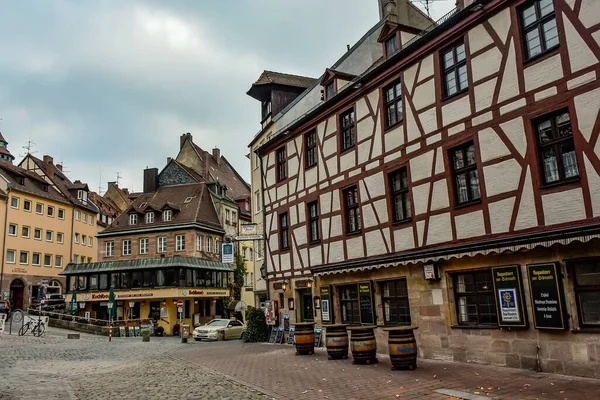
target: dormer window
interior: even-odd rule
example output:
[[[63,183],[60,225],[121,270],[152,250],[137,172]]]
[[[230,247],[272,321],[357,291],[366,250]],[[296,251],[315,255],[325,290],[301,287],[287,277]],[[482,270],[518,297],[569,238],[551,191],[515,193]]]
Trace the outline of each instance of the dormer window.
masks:
[[[24,185],[25,183],[25,178],[21,177],[19,179],[18,177],[18,182],[20,185]]]
[[[389,56],[398,50],[398,38],[396,34],[393,35],[393,36],[389,38],[385,41],[386,55]]]
[[[83,190],[78,190],[77,194],[77,198],[78,200],[82,200],[83,198]]]
[[[267,118],[272,112],[272,104],[270,98],[269,100],[263,101],[262,104],[262,118],[263,120]]]
[[[325,88],[325,100],[328,100],[334,96],[335,92],[335,80],[333,80],[327,84]]]
[[[167,222],[172,220],[172,210],[164,210],[162,216],[163,221]]]
[[[184,200],[184,204],[186,204],[190,203],[193,199],[193,197],[188,197]]]
[[[138,221],[138,217],[137,214],[130,214],[129,217],[129,225],[136,225]]]
[[[154,222],[154,212],[147,212],[145,215],[145,222],[149,224]]]

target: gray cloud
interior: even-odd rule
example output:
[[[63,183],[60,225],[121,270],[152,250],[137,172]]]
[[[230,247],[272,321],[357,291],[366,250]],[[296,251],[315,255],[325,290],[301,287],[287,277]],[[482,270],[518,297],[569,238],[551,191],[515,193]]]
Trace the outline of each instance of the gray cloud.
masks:
[[[196,143],[207,150],[217,146],[243,176],[248,177],[247,144],[259,129],[259,104],[244,94],[263,69],[269,69],[317,77],[343,54],[346,45],[355,43],[378,19],[376,0],[253,0],[223,1],[199,0],[126,2],[117,0],[95,1],[56,0],[48,1],[23,0],[18,2],[3,2],[0,7],[0,129],[9,143],[9,150],[17,157],[25,151],[21,148],[31,136],[38,156],[51,153],[57,161],[64,161],[72,179],[81,179],[97,190],[102,170],[102,184],[115,179],[116,171],[121,171],[124,186],[141,190],[142,169],[148,166],[163,167],[167,157],[177,155],[180,133],[192,132]],[[454,0],[436,3],[434,18],[453,7]]]

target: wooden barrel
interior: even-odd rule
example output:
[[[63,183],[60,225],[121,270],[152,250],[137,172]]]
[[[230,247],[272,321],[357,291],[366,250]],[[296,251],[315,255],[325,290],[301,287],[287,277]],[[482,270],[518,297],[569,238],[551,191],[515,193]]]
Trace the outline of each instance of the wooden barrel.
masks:
[[[314,323],[296,323],[295,326],[295,337],[296,355],[312,355],[314,352],[314,344],[315,340],[314,329]]]
[[[362,326],[360,327],[350,327],[348,328],[351,332],[350,340],[353,359],[353,364],[369,364],[377,362],[376,353],[377,346],[374,331],[375,326]]]
[[[326,346],[329,360],[336,359],[346,359],[348,355],[348,346],[349,342],[348,340],[347,325],[327,325],[326,328]]]
[[[418,327],[409,326],[408,327],[384,328],[389,332],[388,347],[389,353],[392,365],[392,370],[401,369],[406,369],[413,370],[417,365],[417,345],[413,331]]]

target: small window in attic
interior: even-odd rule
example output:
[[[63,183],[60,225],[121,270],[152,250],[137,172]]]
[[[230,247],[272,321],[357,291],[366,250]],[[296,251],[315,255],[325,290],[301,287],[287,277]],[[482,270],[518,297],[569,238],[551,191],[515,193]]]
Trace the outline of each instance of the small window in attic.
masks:
[[[48,185],[44,185],[43,188],[44,191],[47,192],[49,191],[49,187]]]
[[[147,205],[147,202],[143,202],[142,204],[141,202],[140,208],[144,209]]]
[[[184,202],[184,204],[186,204],[190,203],[193,199],[193,197],[187,197]]]

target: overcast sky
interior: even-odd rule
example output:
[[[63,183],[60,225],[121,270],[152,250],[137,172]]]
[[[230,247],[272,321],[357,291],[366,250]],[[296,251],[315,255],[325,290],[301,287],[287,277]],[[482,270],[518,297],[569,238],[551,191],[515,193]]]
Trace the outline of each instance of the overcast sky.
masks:
[[[121,187],[137,190],[142,189],[142,172],[145,166],[163,168],[167,157],[175,157],[179,148],[179,135],[191,131],[196,144],[209,151],[216,145],[244,178],[249,179],[248,143],[259,130],[260,104],[245,94],[264,69],[317,77],[378,21],[377,0],[103,0],[21,0],[0,2],[0,130],[9,143],[8,148],[19,161],[26,151],[22,148],[29,139],[36,143],[31,150],[39,157],[49,153],[58,162],[64,162],[70,179],[86,181],[95,192],[100,184],[106,190],[106,182],[115,180],[117,170],[122,174]],[[455,0],[436,0],[431,15],[437,19],[454,6]]]

